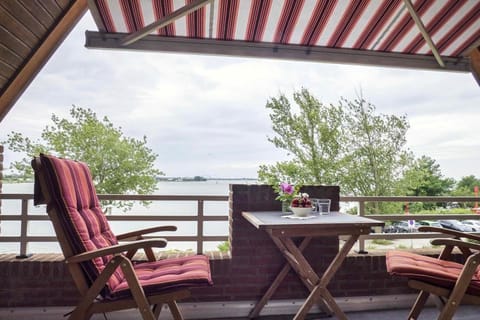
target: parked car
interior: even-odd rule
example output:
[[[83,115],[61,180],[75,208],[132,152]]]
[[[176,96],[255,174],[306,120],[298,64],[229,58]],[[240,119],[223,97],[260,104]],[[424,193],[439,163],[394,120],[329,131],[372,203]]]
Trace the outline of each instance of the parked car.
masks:
[[[419,226],[430,226],[435,227],[442,228],[442,225],[437,221],[422,220],[417,222],[421,225]]]
[[[415,222],[413,226],[409,225],[408,221],[396,221],[391,223],[391,225],[384,228],[384,233],[402,233],[415,232],[418,230],[419,224]]]
[[[439,220],[439,223],[445,228],[459,231],[464,232],[471,232],[476,231],[471,227],[466,225],[457,220]]]
[[[470,227],[474,230],[472,231],[480,231],[480,220],[462,220],[461,223]]]

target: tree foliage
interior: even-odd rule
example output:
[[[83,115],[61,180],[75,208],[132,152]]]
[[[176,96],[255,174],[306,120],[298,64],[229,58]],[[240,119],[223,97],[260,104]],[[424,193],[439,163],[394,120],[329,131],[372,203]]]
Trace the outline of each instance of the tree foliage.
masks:
[[[441,172],[440,165],[432,158],[424,155],[415,161],[411,168],[405,172],[404,176],[406,195],[417,196],[429,196],[448,195],[456,182],[450,178],[444,178]]]
[[[459,195],[474,195],[475,186],[476,187],[480,187],[480,179],[476,178],[473,174],[472,175],[462,177],[457,183],[454,192],[454,194]]]
[[[410,196],[433,196],[448,195],[450,194],[455,183],[455,180],[451,178],[444,178],[441,172],[440,165],[432,158],[424,155],[416,160],[409,169],[405,172],[401,181],[399,184],[403,190],[403,194]],[[434,203],[428,202],[422,205],[423,209],[432,209],[435,205]]]
[[[34,141],[18,132],[12,132],[3,143],[14,152],[20,152],[26,156],[19,161],[14,161],[10,167],[26,179],[31,179],[33,174],[30,164],[31,159],[40,153],[54,154],[58,156],[83,161],[89,165],[98,193],[113,194],[151,194],[156,188],[156,177],[163,173],[153,166],[157,156],[147,145],[147,140],[145,136],[141,140],[125,137],[122,132],[121,128],[115,128],[106,116],[100,121],[94,112],[90,109],[73,106],[70,110],[71,119],[61,118],[55,115],[51,115],[52,125],[48,125],[42,130],[41,139]]]
[[[374,106],[362,98],[351,101],[342,98],[339,105],[346,111],[345,128],[348,149],[344,160],[345,166],[344,184],[349,187],[350,192],[356,195],[367,195],[371,196],[392,195],[394,191],[394,186],[400,177],[402,172],[411,163],[412,155],[406,148],[406,135],[409,125],[405,116],[377,114]]]
[[[379,196],[393,194],[395,184],[411,160],[413,155],[406,149],[406,140],[405,136],[409,126],[405,116],[376,114],[374,106],[361,98],[351,101],[342,99],[337,106],[323,104],[309,93],[305,88],[293,93],[293,99],[299,112],[295,112],[284,94],[269,100],[266,107],[271,110],[270,118],[275,136],[269,139],[276,147],[286,150],[293,159],[285,162],[279,162],[273,165],[261,165],[258,174],[260,182],[273,184],[282,181],[306,184],[338,184],[346,194]]]
[[[294,101],[299,108],[299,112],[295,113],[284,93],[277,98],[273,98],[267,103],[266,108],[271,109],[270,119],[276,136],[267,139],[277,147],[285,150],[293,157],[293,161],[281,162],[271,166],[262,165],[258,173],[261,181],[272,183],[279,178],[283,181],[306,184],[333,184],[339,182],[334,174],[341,167],[342,155],[342,142],[344,138],[342,131],[342,125],[343,113],[341,109],[333,105],[325,106],[306,90],[302,90],[293,94]]]

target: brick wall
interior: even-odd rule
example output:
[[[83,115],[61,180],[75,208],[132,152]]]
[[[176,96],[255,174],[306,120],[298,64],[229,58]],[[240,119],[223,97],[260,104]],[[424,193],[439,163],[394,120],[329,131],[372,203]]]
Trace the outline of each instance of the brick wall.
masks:
[[[259,185],[232,185],[230,191],[230,205],[229,220],[231,251],[231,256],[224,256],[218,253],[210,253],[213,278],[215,287],[192,290],[192,301],[219,301],[254,300],[260,298],[273,279],[283,266],[285,261],[267,234],[256,229],[241,216],[241,211],[254,210],[280,210],[281,204],[276,199],[272,187]],[[13,255],[0,255],[0,307],[41,306],[51,306],[74,305],[78,297],[72,280],[61,258],[57,255],[48,255],[36,254],[30,258],[17,261]],[[385,269],[385,257],[381,255],[358,255],[354,254],[349,256],[331,283],[330,288],[333,295],[338,297],[411,293],[403,279],[389,277]],[[338,240],[334,237],[313,239],[305,253],[315,270],[322,271],[338,250]],[[291,271],[274,296],[273,299],[301,299],[306,297],[308,291]],[[312,197],[321,198],[327,197],[332,199],[332,210],[338,210],[339,191],[337,187],[306,187],[301,191],[309,193]]]
[[[232,185],[230,192],[230,238],[232,258],[231,264],[232,284],[238,283],[229,295],[232,299],[243,300],[259,299],[285,263],[284,258],[266,233],[258,230],[242,217],[242,211],[281,210],[281,203],[275,199],[276,195],[270,186],[262,185]],[[314,269],[320,270],[326,266],[326,259],[331,259],[338,251],[338,242],[336,238],[322,238],[313,240],[307,248],[305,254],[310,260]],[[275,299],[298,298],[304,297],[308,292],[292,271],[287,277],[273,297]],[[332,198],[332,210],[338,210],[339,202],[339,187],[323,187],[309,188],[305,187],[301,191],[309,193],[312,198]]]
[[[4,151],[4,146],[2,145],[0,145],[0,193],[2,193],[3,185],[3,173]],[[0,198],[0,214],[2,213],[1,208],[2,208],[1,205],[2,201]],[[0,224],[0,229],[1,227],[1,222]]]

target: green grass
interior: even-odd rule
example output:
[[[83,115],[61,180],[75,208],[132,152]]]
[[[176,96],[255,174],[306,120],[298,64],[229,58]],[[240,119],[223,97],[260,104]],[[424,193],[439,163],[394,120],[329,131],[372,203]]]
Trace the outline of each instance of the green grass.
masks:
[[[372,244],[383,245],[390,245],[394,243],[392,240],[382,239],[373,239],[372,242]]]
[[[217,246],[217,248],[220,252],[227,253],[230,249],[230,245],[228,241],[226,241],[222,243]]]

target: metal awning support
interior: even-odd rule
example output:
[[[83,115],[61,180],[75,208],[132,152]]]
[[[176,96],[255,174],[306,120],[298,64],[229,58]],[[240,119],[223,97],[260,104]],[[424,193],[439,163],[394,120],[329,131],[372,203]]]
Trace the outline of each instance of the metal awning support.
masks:
[[[445,63],[440,55],[438,50],[426,29],[423,23],[415,10],[411,1],[412,0],[404,0],[404,3],[408,10],[412,18],[419,29],[423,37],[432,51],[433,54],[439,65],[443,68],[445,67]]]
[[[355,64],[433,70],[471,72],[470,59],[466,57],[460,59],[448,57],[444,57],[445,67],[440,67],[435,59],[430,56],[414,55],[398,53],[389,53],[363,50],[317,47],[310,47],[295,45],[288,45],[272,43],[259,43],[233,40],[227,41],[208,39],[200,39],[165,37],[150,35],[144,37],[128,46],[122,46],[121,42],[126,34],[112,33],[103,33],[91,31],[86,31],[86,48],[93,48],[148,51],[193,54],[205,54],[260,58],[318,62]]]
[[[175,21],[175,20],[184,16],[208,4],[214,0],[196,0],[185,6],[181,8],[176,10],[170,14],[162,18],[127,36],[121,41],[121,46],[127,46],[142,38],[146,36],[156,29],[164,27]]]

